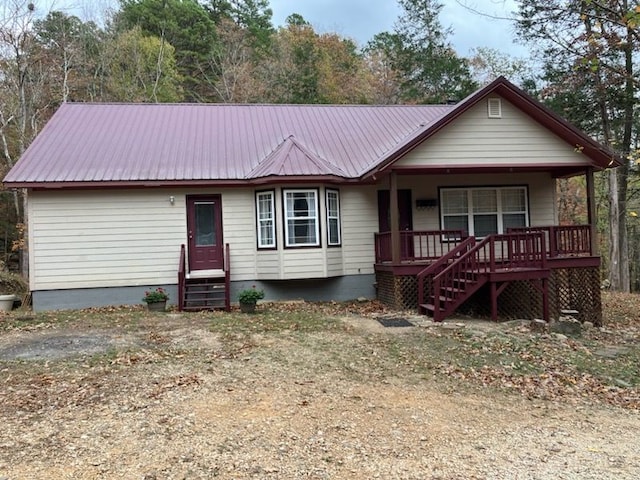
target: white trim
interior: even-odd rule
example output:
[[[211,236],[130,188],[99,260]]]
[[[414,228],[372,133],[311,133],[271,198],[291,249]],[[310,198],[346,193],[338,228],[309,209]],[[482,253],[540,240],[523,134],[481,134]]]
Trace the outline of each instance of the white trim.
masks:
[[[225,271],[221,269],[213,269],[209,270],[194,270],[185,275],[187,279],[214,278],[220,278],[225,276]]]
[[[257,238],[257,249],[271,248],[275,248],[277,244],[276,235],[276,224],[275,201],[275,193],[272,189],[268,191],[262,191],[256,192],[255,198],[256,206]],[[269,197],[269,204],[270,212],[263,212],[271,215],[264,217],[261,216],[261,197]],[[272,242],[265,242],[262,235],[262,229],[263,223],[266,223],[265,227],[269,229],[268,224],[269,220],[271,223],[271,234]]]
[[[285,247],[297,247],[320,246],[319,214],[318,189],[283,189],[283,211],[284,221],[285,243]],[[312,204],[314,215],[302,216],[297,216],[289,215],[288,196],[295,193],[312,194]],[[313,223],[313,234],[315,241],[300,243],[294,243],[290,240],[289,233],[289,221],[298,221],[300,220],[307,220]]]
[[[338,246],[342,244],[341,230],[340,207],[340,194],[339,190],[333,189],[325,189],[325,198],[327,223],[326,227],[327,233],[327,246]],[[331,220],[336,221],[337,231],[337,242],[331,242]],[[335,195],[336,211],[334,215],[331,215],[329,197],[331,194]]]

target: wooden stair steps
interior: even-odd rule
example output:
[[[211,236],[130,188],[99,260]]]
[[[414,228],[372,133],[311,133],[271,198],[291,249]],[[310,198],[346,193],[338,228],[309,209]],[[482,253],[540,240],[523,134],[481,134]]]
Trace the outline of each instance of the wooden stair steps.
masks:
[[[199,279],[197,282],[192,279],[185,284],[183,303],[183,309],[191,311],[221,309],[226,308],[226,286],[217,279]]]

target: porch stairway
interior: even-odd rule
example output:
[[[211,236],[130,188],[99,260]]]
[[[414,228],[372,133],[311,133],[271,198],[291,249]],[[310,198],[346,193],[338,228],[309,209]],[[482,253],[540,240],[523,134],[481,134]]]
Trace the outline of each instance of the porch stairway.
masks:
[[[484,285],[489,283],[491,288],[491,303],[492,319],[497,322],[497,299],[511,281],[528,280],[542,293],[544,320],[549,321],[547,280],[549,276],[549,270],[546,266],[546,251],[544,233],[511,233],[502,235],[490,235],[478,243],[471,236],[436,262],[430,265],[418,274],[418,303],[420,313],[431,315],[436,322],[440,322],[450,315]]]
[[[181,245],[180,261],[178,273],[178,290],[179,300],[178,307],[179,311],[196,311],[220,309],[230,311],[230,280],[229,257],[229,245],[225,244],[224,268],[220,270],[187,272],[186,266],[185,245]]]

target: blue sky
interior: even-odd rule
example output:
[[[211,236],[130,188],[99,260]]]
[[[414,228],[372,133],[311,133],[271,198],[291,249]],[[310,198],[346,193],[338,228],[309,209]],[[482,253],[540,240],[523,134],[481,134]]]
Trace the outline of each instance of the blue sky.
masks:
[[[273,22],[276,26],[284,24],[286,17],[292,13],[299,13],[314,26],[317,32],[335,32],[354,39],[362,46],[377,33],[391,30],[400,13],[396,0],[269,0],[273,13]],[[472,8],[494,16],[507,17],[515,8],[515,0],[440,0],[444,5],[440,19],[443,25],[453,28],[451,40],[459,55],[467,56],[472,48],[481,47],[490,47],[517,56],[526,56],[526,51],[522,46],[513,44],[513,28],[508,21],[494,20],[474,14],[461,5],[467,5]]]

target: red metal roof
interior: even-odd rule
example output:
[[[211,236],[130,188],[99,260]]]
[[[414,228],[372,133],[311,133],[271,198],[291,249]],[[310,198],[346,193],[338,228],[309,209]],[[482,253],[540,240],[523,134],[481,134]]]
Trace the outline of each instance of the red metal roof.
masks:
[[[302,178],[365,180],[391,167],[399,158],[457,118],[487,95],[498,93],[573,146],[579,146],[597,169],[619,164],[612,153],[501,77],[455,105],[406,105],[398,106],[337,105],[133,104],[63,104],[3,181],[10,187],[71,187],[181,184],[186,185],[257,182],[275,178],[298,180]]]
[[[445,115],[453,106],[366,106],[186,104],[113,104],[70,103],[62,105],[4,180],[8,184],[33,184],[57,182],[119,182],[209,180],[240,180],[265,176],[292,176],[329,175],[346,178],[357,178],[381,161],[401,143]]]

